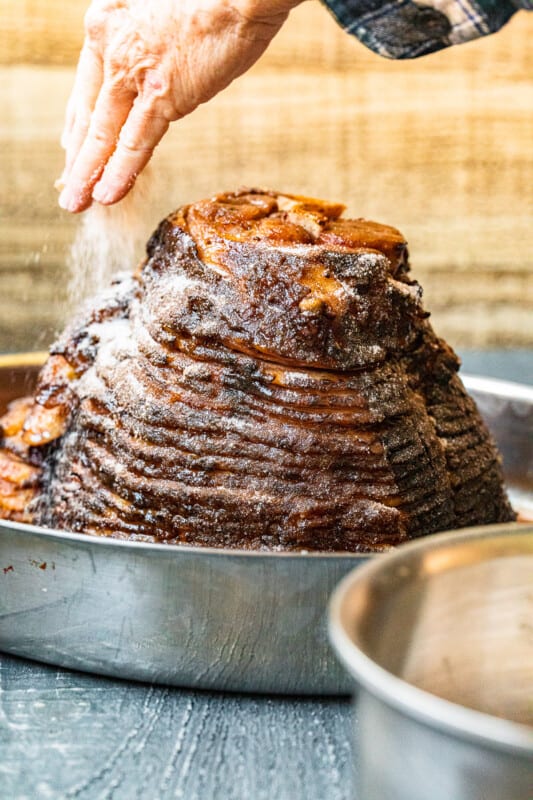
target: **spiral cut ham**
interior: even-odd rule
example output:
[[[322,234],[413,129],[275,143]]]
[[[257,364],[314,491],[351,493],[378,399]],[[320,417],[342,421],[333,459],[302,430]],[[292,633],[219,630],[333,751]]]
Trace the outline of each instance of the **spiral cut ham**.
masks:
[[[3,437],[0,455],[0,515],[45,526],[125,539],[253,549],[307,549],[329,551],[378,551],[439,530],[514,519],[503,486],[499,454],[457,374],[458,358],[434,333],[423,310],[419,285],[408,277],[407,243],[396,229],[369,221],[342,219],[342,205],[268,191],[242,190],[183,207],[163,221],[147,245],[147,258],[137,274],[121,278],[66,330],[51,349],[33,397],[15,402],[1,422]]]

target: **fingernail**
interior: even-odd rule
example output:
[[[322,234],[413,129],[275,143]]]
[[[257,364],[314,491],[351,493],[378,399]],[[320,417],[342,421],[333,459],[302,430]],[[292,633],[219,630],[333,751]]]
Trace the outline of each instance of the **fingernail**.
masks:
[[[60,207],[65,210],[70,212],[74,212],[78,209],[79,203],[79,199],[72,192],[69,187],[65,187],[61,192],[58,202]]]
[[[63,209],[69,211],[69,205],[70,195],[69,191],[65,188],[63,188],[59,197],[58,202],[59,206]]]
[[[99,183],[94,187],[92,195],[93,199],[102,204],[107,204],[111,203],[113,199],[113,195],[112,191],[108,188]]]
[[[62,193],[65,187],[66,182],[65,177],[65,173],[63,173],[54,183],[54,187],[58,192]]]

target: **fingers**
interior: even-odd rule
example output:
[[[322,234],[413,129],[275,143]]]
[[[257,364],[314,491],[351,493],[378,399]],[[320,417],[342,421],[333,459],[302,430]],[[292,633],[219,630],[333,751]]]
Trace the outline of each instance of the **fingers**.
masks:
[[[78,64],[74,86],[67,107],[65,125],[61,139],[61,143],[66,151],[66,166],[65,179],[75,160],[88,131],[91,115],[94,109],[103,81],[103,67],[100,54],[85,41]]]
[[[76,100],[74,91],[72,91],[68,101],[65,116],[65,121],[60,141],[62,148],[67,150],[71,132],[75,121],[75,108]]]
[[[70,212],[80,212],[92,203],[92,190],[114,150],[121,130],[131,110],[135,97],[135,91],[120,84],[111,82],[102,86],[87,128],[85,119],[81,120],[78,128],[75,122],[76,130],[72,132],[69,147],[76,152],[66,178],[66,185],[59,198],[59,205]]]
[[[93,192],[93,198],[103,204],[111,204],[117,202],[125,196],[135,181],[137,176],[147,164],[151,157],[154,149],[169,127],[169,121],[156,104],[151,107],[139,96],[136,100],[120,134],[115,150]]]

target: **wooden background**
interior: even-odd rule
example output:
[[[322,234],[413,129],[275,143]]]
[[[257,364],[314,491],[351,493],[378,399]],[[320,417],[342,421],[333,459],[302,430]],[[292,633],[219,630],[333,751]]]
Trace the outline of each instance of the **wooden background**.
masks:
[[[353,215],[365,216],[398,226],[409,239],[414,274],[424,286],[426,303],[438,332],[458,347],[533,346],[533,79],[531,65],[533,13],[519,12],[500,34],[411,62],[390,62],[369,52],[354,38],[344,34],[320,3],[310,0],[298,8],[262,60],[222,95],[173,127],[152,162],[156,192],[143,217],[147,236],[162,216],[183,202],[241,185],[262,185],[344,201]],[[0,0],[0,352],[45,347],[68,314],[66,258],[79,220],[59,211],[53,181],[61,173],[62,157],[58,139],[81,40],[85,0]]]

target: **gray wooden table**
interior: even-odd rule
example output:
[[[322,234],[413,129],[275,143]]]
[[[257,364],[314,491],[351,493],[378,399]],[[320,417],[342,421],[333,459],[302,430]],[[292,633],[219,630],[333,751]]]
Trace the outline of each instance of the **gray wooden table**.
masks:
[[[353,797],[351,733],[351,703],[346,699],[257,697],[197,692],[114,681],[0,655],[0,800],[123,800],[180,798],[184,800],[348,800]],[[464,371],[533,383],[533,353],[529,351],[464,352]]]
[[[4,656],[0,660],[0,797],[12,799],[63,798],[125,800],[167,798],[190,800],[240,799],[311,800],[344,800],[350,796],[350,704],[348,700],[270,698],[195,692],[116,681],[57,669]]]

